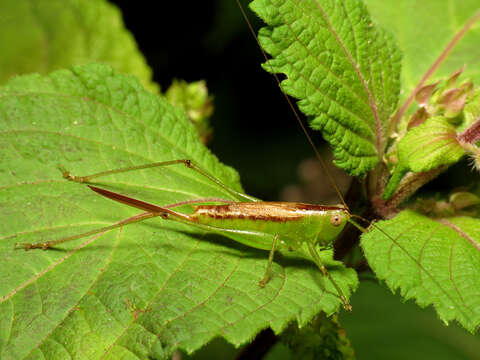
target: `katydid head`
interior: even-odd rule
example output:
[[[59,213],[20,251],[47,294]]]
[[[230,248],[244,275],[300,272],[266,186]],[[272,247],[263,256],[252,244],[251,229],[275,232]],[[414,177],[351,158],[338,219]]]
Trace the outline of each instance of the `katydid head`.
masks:
[[[334,212],[330,217],[330,224],[334,227],[340,228],[343,229],[343,228],[350,217],[351,216],[349,211],[341,205],[338,205],[339,209]]]
[[[349,220],[351,216],[349,210],[342,205],[338,205],[327,211],[325,215],[326,217],[322,226],[317,236],[316,241],[319,246],[324,247],[330,246],[335,240],[342,231],[346,224]]]

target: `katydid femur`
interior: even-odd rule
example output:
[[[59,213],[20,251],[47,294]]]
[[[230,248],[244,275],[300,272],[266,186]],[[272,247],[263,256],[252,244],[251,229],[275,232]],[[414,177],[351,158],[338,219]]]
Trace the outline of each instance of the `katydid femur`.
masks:
[[[107,231],[130,224],[137,223],[154,217],[181,222],[211,232],[218,233],[250,247],[270,251],[264,276],[259,282],[259,286],[264,287],[272,277],[271,268],[275,251],[288,252],[294,251],[306,258],[312,260],[333,285],[346,310],[351,310],[351,306],[340,287],[329,274],[320,257],[318,251],[330,247],[351,217],[349,210],[345,205],[327,206],[288,202],[264,202],[239,192],[227,186],[189,160],[174,160],[111,170],[85,176],[75,176],[62,168],[64,178],[75,182],[88,183],[95,178],[130,171],[155,167],[182,164],[206,177],[238,199],[240,201],[234,201],[215,198],[204,198],[180,202],[163,206],[159,206],[90,185],[89,188],[101,195],[118,202],[143,210],[145,212],[111,225],[80,234],[44,242],[32,243],[18,243],[14,246],[27,250],[34,249],[46,249],[65,242]],[[188,215],[171,209],[186,204],[194,205],[194,212]],[[212,202],[218,205],[204,205]]]

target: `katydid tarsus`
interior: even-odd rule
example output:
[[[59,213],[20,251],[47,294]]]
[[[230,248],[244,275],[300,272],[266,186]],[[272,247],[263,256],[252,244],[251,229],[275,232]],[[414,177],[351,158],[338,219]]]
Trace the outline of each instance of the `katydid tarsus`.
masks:
[[[350,212],[332,178],[329,178],[343,205],[328,206],[283,202],[264,202],[236,191],[225,185],[191,161],[186,159],[171,159],[173,160],[112,170],[85,176],[74,176],[64,169],[63,176],[69,180],[81,183],[91,183],[97,178],[123,172],[163,166],[181,166],[182,164],[210,180],[234,196],[239,201],[234,201],[216,198],[203,198],[160,206],[141,201],[128,196],[89,185],[91,189],[101,195],[118,202],[141,209],[142,213],[109,226],[76,235],[44,242],[32,243],[17,243],[17,247],[25,249],[47,249],[65,242],[107,231],[156,217],[166,220],[178,221],[208,231],[218,233],[248,246],[269,251],[269,255],[265,273],[259,281],[259,286],[266,286],[272,275],[271,268],[275,251],[288,252],[293,250],[314,262],[323,274],[334,286],[345,309],[352,310],[349,302],[341,289],[328,272],[319,255],[320,250],[331,247],[334,241],[343,229],[346,223],[350,222],[363,231],[365,229],[352,221]],[[186,214],[172,209],[188,203],[194,207],[193,214]],[[301,121],[299,120],[306,135],[324,168],[322,160]],[[298,120],[299,119],[292,105],[290,104]],[[217,205],[204,205],[207,203],[214,203]]]

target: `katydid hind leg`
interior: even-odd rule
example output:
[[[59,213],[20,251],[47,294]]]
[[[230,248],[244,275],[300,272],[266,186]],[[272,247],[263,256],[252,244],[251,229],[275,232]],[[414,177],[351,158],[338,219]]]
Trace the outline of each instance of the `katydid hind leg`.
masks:
[[[140,222],[157,216],[161,216],[163,214],[146,212],[147,213],[142,213],[123,220],[108,226],[91,230],[83,233],[57,239],[47,241],[43,242],[31,243],[16,243],[14,246],[15,249],[23,249],[27,251],[33,249],[39,249],[46,250],[60,244],[71,241],[105,232],[127,225]]]
[[[105,232],[131,224],[138,223],[154,217],[160,217],[164,219],[176,220],[191,224],[189,217],[190,216],[171,210],[170,207],[178,206],[184,203],[190,203],[190,201],[172,204],[162,207],[151,204],[117,193],[89,185],[90,189],[108,198],[146,211],[146,212],[130,217],[108,226],[95,229],[82,233],[71,236],[51,240],[43,242],[31,243],[16,243],[14,247],[17,249],[31,250],[29,249],[41,249],[46,250],[60,244]],[[201,200],[194,200],[193,202],[197,202]]]
[[[83,176],[72,175],[71,172],[61,165],[58,165],[59,170],[61,171],[64,178],[71,181],[82,183],[89,183],[93,179],[110,175],[145,169],[149,169],[163,166],[167,166],[181,164],[194,171],[211,181],[235,197],[243,201],[258,201],[258,199],[242,193],[228,186],[193,162],[188,159],[177,159],[179,160],[174,160],[150,163],[141,165],[108,170]]]
[[[271,269],[274,257],[274,253],[279,236],[277,233],[274,238],[272,243],[272,247],[269,253],[268,261],[266,270],[263,279],[259,281],[259,286],[263,288],[271,279],[272,277],[272,273]]]

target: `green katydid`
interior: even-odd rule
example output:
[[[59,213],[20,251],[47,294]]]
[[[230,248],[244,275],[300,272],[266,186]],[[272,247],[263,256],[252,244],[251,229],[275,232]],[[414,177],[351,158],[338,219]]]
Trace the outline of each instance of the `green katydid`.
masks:
[[[352,215],[346,205],[328,206],[286,202],[264,202],[234,190],[225,185],[189,160],[182,159],[111,170],[86,176],[75,176],[63,169],[63,175],[66,179],[86,184],[95,178],[118,173],[155,167],[182,164],[206,177],[236,197],[240,201],[233,201],[215,198],[206,198],[193,200],[162,206],[158,206],[117,193],[89,185],[90,189],[110,199],[145,211],[145,212],[109,226],[72,236],[38,243],[17,243],[15,246],[27,250],[38,248],[45,250],[58,244],[103,232],[155,217],[181,222],[208,231],[218,233],[248,246],[270,251],[265,274],[258,284],[263,288],[272,276],[271,268],[275,251],[287,252],[294,251],[313,261],[334,286],[345,308],[351,311],[351,307],[341,289],[329,274],[318,255],[318,250],[330,247]],[[186,204],[194,205],[194,211],[191,215],[175,211],[171,209]],[[212,202],[223,204],[220,205],[198,205]]]

